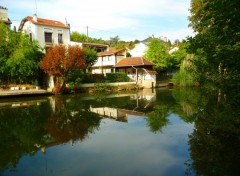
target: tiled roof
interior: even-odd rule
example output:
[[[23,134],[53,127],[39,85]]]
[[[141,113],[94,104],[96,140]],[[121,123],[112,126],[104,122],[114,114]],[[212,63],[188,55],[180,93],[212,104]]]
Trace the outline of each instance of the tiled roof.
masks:
[[[151,75],[159,74],[157,72],[153,70],[143,69],[145,72]]]
[[[122,67],[137,66],[152,66],[156,65],[151,62],[141,57],[127,57],[129,58],[125,58],[118,62],[114,67]]]
[[[35,21],[34,22],[33,17],[29,16],[25,18],[21,21],[20,27],[19,25],[19,30],[22,29],[23,26],[25,22],[29,21],[33,23],[34,24],[43,25],[57,27],[65,28],[69,28],[69,26],[67,26],[63,23],[59,21],[46,19],[41,18],[37,18],[37,21]]]
[[[126,50],[125,49],[121,49],[119,50],[115,50],[111,51],[101,52],[97,53],[97,56],[103,56],[114,55],[122,52]]]

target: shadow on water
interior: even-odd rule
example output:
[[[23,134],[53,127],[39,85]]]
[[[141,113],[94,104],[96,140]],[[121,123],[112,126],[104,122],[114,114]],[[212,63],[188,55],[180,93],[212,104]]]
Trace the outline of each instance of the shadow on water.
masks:
[[[128,123],[130,117],[141,117],[145,120],[148,131],[156,135],[163,135],[173,122],[170,117],[174,115],[178,116],[185,124],[193,124],[193,131],[187,136],[188,142],[189,158],[185,160],[185,175],[237,175],[240,171],[239,165],[240,161],[240,121],[239,117],[240,113],[239,107],[225,95],[219,95],[218,92],[205,92],[198,89],[156,89],[155,91],[147,90],[131,93],[124,93],[112,95],[97,95],[93,96],[75,95],[29,98],[23,98],[15,100],[4,101],[0,101],[0,173],[13,170],[16,168],[23,156],[35,156],[38,151],[45,153],[47,148],[64,144],[69,144],[73,145],[88,140],[90,134],[100,133],[101,129],[100,127],[103,119],[108,119],[124,125]]]

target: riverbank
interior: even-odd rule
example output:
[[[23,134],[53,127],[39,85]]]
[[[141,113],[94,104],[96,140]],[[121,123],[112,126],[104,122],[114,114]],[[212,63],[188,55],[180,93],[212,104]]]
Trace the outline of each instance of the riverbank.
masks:
[[[0,97],[13,97],[28,96],[46,95],[52,94],[46,90],[42,89],[34,90],[35,89],[31,89],[29,90],[18,90],[0,91]]]
[[[119,83],[106,83],[102,85],[100,84],[93,84],[95,83],[89,84],[83,84],[76,89],[75,92],[86,92],[90,93],[95,91],[98,92],[100,88],[104,88],[103,92],[104,91],[108,91],[110,87],[113,92],[113,90],[118,91],[132,90],[136,90],[143,89],[143,87],[138,85],[137,86],[135,82],[123,82]],[[21,87],[17,89],[9,89],[11,88],[5,89],[1,89],[0,92],[0,98],[3,97],[12,97],[31,96],[48,95],[52,95],[53,93],[47,90],[43,89],[38,89],[30,87],[26,88],[28,89],[24,89]],[[163,83],[158,83],[156,84],[156,88],[161,87],[166,87],[173,86],[173,83],[171,82],[161,82]]]

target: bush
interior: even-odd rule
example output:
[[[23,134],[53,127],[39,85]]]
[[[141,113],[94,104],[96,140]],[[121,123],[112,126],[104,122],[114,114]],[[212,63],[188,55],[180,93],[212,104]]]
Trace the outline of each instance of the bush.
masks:
[[[193,86],[194,84],[194,82],[193,78],[190,73],[189,73],[185,70],[183,69],[179,69],[181,70],[173,75],[173,79],[172,79],[174,83],[174,85],[177,85],[183,87],[189,86]]]
[[[107,73],[106,76],[105,81],[108,82],[127,82],[131,79],[127,76],[127,74],[120,72],[116,72],[118,73]]]
[[[94,83],[99,83],[104,82],[104,75],[102,74],[91,74],[89,75],[90,79],[94,81]]]

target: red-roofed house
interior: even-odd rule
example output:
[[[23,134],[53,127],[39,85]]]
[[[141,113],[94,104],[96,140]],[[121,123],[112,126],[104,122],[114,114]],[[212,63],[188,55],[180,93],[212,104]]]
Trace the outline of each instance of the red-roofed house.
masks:
[[[61,44],[68,45],[70,42],[70,29],[69,25],[55,20],[44,19],[42,18],[37,18],[36,14],[32,15],[34,16],[29,16],[23,19],[22,20],[21,22],[18,30],[24,33],[29,35],[30,39],[38,41],[41,47],[46,47],[47,50],[47,48],[57,44]],[[48,84],[48,86],[51,90],[54,86],[54,83],[53,76],[52,76],[47,80]]]
[[[118,62],[114,67],[116,68],[116,72],[123,72],[127,74],[131,81],[135,81],[138,84],[140,84],[147,88],[155,87],[156,85],[156,76],[157,72],[153,70],[153,67],[155,64],[149,61],[144,58],[140,57],[127,57],[129,58],[125,58]]]
[[[34,16],[29,16],[23,19],[22,20],[21,22],[18,30],[23,32],[29,35],[32,40],[36,40],[39,42],[40,46],[45,47],[43,46],[49,47],[53,45],[54,44],[63,44],[68,45],[70,42],[70,29],[69,25],[55,20],[52,20],[39,18],[38,19],[36,14],[32,15]]]
[[[115,72],[115,68],[113,67],[114,65],[125,57],[126,57],[126,53],[125,49],[121,49],[119,50],[109,51],[101,52],[97,53],[98,58],[96,63],[91,67],[91,73],[96,74],[102,74],[106,75],[106,73],[108,73]]]

